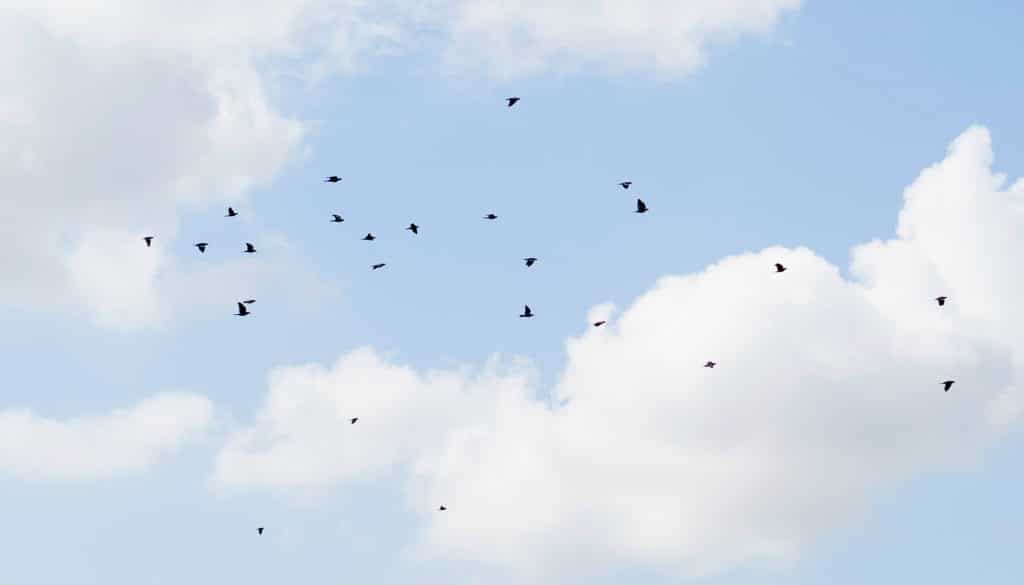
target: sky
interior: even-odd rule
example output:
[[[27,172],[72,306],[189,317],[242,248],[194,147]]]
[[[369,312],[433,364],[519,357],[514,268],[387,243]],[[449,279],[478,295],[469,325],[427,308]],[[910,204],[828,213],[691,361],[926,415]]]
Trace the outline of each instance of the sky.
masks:
[[[1021,48],[1015,4],[789,0],[380,0],[283,0],[266,7],[225,0],[189,7],[163,0],[45,1],[0,6],[0,212],[0,357],[0,509],[4,583],[253,583],[698,583],[703,585],[912,583],[1001,585],[1021,583],[1024,510],[1015,504],[1024,478],[1024,357],[1021,261],[1024,248],[1024,86],[1011,80]],[[250,298],[252,315],[238,318],[235,303]],[[633,214],[637,196],[651,209]],[[517,318],[526,303],[537,316]]]

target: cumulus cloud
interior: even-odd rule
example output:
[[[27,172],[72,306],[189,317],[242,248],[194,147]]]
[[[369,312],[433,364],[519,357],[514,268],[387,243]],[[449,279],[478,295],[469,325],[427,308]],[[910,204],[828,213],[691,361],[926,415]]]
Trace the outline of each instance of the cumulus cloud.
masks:
[[[543,574],[618,566],[646,566],[677,575],[707,574],[739,565],[792,563],[816,536],[836,527],[870,504],[872,493],[921,471],[964,462],[1020,417],[1024,314],[1018,307],[1024,284],[1016,269],[1024,246],[1024,182],[1006,187],[1006,177],[993,173],[990,137],[986,129],[974,126],[953,142],[945,159],[923,172],[906,191],[896,239],[859,246],[852,253],[852,279],[808,249],[773,248],[726,258],[699,273],[665,277],[606,326],[569,339],[567,365],[549,400],[540,398],[528,375],[494,369],[421,373],[387,362],[366,348],[344,357],[330,369],[314,365],[280,369],[271,376],[269,396],[257,421],[235,433],[218,457],[214,480],[222,489],[293,489],[375,479],[385,471],[404,470],[411,506],[424,524],[418,552]],[[355,438],[344,422],[349,415],[368,421]],[[959,381],[947,395],[939,384],[946,377]],[[443,518],[429,511],[439,502],[450,506]],[[932,297],[949,295],[948,306],[939,308]],[[714,371],[700,367],[708,358],[720,363]],[[595,307],[589,317],[607,314],[611,307]],[[775,275],[777,260],[791,269]]]
[[[0,411],[0,473],[27,481],[87,481],[140,472],[154,464],[158,459],[179,450],[208,427],[214,410],[210,401],[198,395],[179,393],[164,393],[145,400],[127,409],[117,409],[108,414],[64,419],[43,418],[28,410],[12,409]]]

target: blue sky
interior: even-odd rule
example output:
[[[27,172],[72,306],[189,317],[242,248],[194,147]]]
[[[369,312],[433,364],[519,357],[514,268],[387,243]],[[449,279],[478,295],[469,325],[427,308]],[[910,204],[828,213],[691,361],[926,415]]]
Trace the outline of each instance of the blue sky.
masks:
[[[551,56],[533,71],[450,69],[442,64],[449,33],[441,21],[401,29],[401,49],[357,54],[356,66],[332,68],[337,40],[291,51],[268,45],[251,49],[238,88],[254,76],[268,112],[264,126],[257,107],[210,157],[253,179],[247,188],[223,186],[214,168],[131,152],[134,145],[169,141],[157,128],[148,139],[101,111],[94,123],[75,117],[54,141],[93,153],[112,169],[167,164],[166,177],[201,176],[195,193],[182,197],[169,186],[142,199],[113,174],[109,201],[92,177],[79,194],[73,178],[47,168],[60,182],[37,197],[26,187],[6,196],[7,216],[68,201],[81,219],[56,213],[48,223],[77,222],[38,243],[58,258],[95,233],[143,235],[139,224],[163,227],[154,246],[166,259],[152,284],[139,285],[172,320],[120,320],[123,296],[103,301],[122,326],[105,325],[92,301],[46,302],[79,296],[67,281],[37,277],[50,267],[10,265],[11,280],[35,283],[29,298],[0,297],[5,380],[0,411],[26,410],[57,422],[126,409],[160,392],[185,391],[209,399],[213,417],[138,468],[120,472],[99,452],[87,477],[64,477],[60,449],[41,447],[0,424],[7,445],[0,466],[6,583],[334,582],[576,582],[821,583],[1019,583],[1024,573],[1017,551],[1023,516],[1013,503],[1022,479],[1021,434],[1015,420],[991,437],[969,418],[973,402],[950,411],[951,426],[928,426],[928,407],[914,413],[906,431],[969,446],[947,458],[910,448],[863,487],[854,479],[828,487],[832,505],[850,491],[849,513],[773,518],[767,531],[790,530],[800,552],[794,559],[702,559],[702,547],[729,558],[759,526],[735,518],[714,541],[680,539],[679,557],[600,542],[559,524],[536,540],[552,551],[586,550],[561,566],[513,538],[514,522],[478,534],[483,518],[445,532],[431,496],[453,476],[465,487],[487,474],[474,468],[420,476],[407,469],[461,460],[456,438],[423,439],[427,455],[394,438],[406,455],[377,468],[330,446],[336,434],[263,435],[262,442],[324,439],[316,467],[339,466],[334,474],[309,473],[309,482],[259,479],[242,464],[220,476],[221,455],[248,430],[260,434],[271,371],[309,363],[326,368],[360,347],[372,347],[385,361],[418,371],[469,371],[471,381],[494,358],[502,371],[525,359],[529,393],[542,405],[563,391],[585,403],[585,384],[566,380],[567,340],[589,337],[588,310],[613,302],[612,323],[667,276],[697,274],[724,258],[773,247],[808,248],[848,278],[851,247],[893,238],[904,191],[926,167],[945,159],[947,145],[976,123],[991,132],[997,173],[1024,174],[1023,88],[1011,78],[1020,47],[1013,4],[938,6],[922,2],[817,2],[808,0],[756,34],[737,25],[734,38],[712,40],[703,66],[652,71],[643,52],[611,65],[605,55]],[[182,74],[170,90],[204,97],[202,82],[230,77],[235,59],[216,60],[242,44],[175,39],[149,42],[120,32],[79,30],[83,21],[42,16],[22,7],[0,12],[11,23],[37,20],[39,29],[6,42],[79,50],[94,71],[114,70],[136,85],[120,106],[141,118],[170,97],[151,95],[137,76],[135,57],[110,57],[110,45],[137,55],[140,63]],[[1005,366],[1008,388],[1020,383],[1020,345],[966,316],[954,338],[972,347],[964,364]],[[852,363],[859,340],[843,346],[846,300],[839,294],[800,300],[836,313],[835,330],[821,333]],[[209,122],[208,103],[182,114],[180,151],[204,153],[189,133],[195,120]],[[454,427],[505,420],[482,404],[451,415]],[[745,348],[743,323],[725,320],[693,324],[692,336],[719,329]],[[693,389],[680,380],[639,376],[620,393],[641,398],[649,385]],[[666,336],[634,334],[646,320],[619,329],[621,353]],[[30,101],[35,91],[76,89],[16,79],[4,92]],[[983,239],[962,249],[992,253],[975,263],[1019,259],[1020,249],[987,249]],[[370,413],[357,413],[370,423],[342,429],[387,447]],[[301,77],[302,64],[316,58],[331,71],[314,84]],[[737,394],[722,386],[720,401],[736,401],[755,391],[752,380],[736,379]],[[859,411],[849,415],[869,437],[886,425]],[[251,447],[256,467],[273,476],[280,460]],[[230,316],[242,294],[258,298],[249,319]],[[48,144],[28,118],[21,120],[45,162]],[[270,131],[295,123],[306,132],[292,143]],[[12,462],[22,457],[59,470],[41,475]],[[912,324],[892,328],[917,340],[935,332]],[[882,365],[844,383],[855,389],[886,370]],[[1019,297],[1024,281],[1008,279],[998,298]],[[816,389],[831,372],[816,372],[794,382]],[[636,195],[651,205],[648,215],[631,214]],[[133,16],[160,22],[166,5]],[[501,545],[475,543],[519,543],[503,565]],[[539,315],[528,321],[516,318],[525,302]],[[239,254],[245,240],[261,249],[254,258]],[[883,364],[914,360],[897,352],[879,359]],[[26,250],[29,241],[14,235],[7,249]],[[606,554],[611,561],[586,567],[589,554]],[[229,202],[242,212],[234,221],[222,217]],[[301,15],[315,20],[321,7],[302,5]],[[740,500],[707,501],[711,513]],[[212,243],[203,257],[190,246],[195,240]],[[700,577],[690,570],[706,561],[716,567]],[[115,256],[115,275],[135,265]],[[413,220],[423,228],[417,237],[401,229]],[[508,94],[524,98],[515,108],[503,107]],[[320,183],[330,173],[345,177],[339,185]],[[521,266],[524,255],[541,258],[533,269]],[[631,400],[624,398],[617,414],[629,418]],[[766,381],[761,392],[790,396]],[[409,415],[413,421],[435,415],[429,408]],[[112,217],[89,225],[97,208]],[[743,504],[771,506],[748,493]],[[626,178],[635,182],[627,193],[615,185]],[[799,507],[797,490],[782,512]],[[4,166],[16,186],[24,175]],[[236,477],[220,490],[214,477]],[[680,303],[667,311],[700,310]]]

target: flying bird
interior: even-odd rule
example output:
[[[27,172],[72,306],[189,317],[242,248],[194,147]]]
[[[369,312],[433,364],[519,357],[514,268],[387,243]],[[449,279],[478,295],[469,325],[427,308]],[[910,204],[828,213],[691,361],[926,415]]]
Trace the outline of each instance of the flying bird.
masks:
[[[521,98],[512,96],[514,97],[510,97],[506,98],[507,104],[509,108],[513,107],[516,103],[520,101]]]
[[[445,511],[448,509],[443,505],[442,504],[439,508],[439,511]]]
[[[717,364],[716,363],[712,361],[708,361],[704,366],[705,368],[709,368],[713,369]]]
[[[593,323],[594,328],[595,327],[599,327],[605,324],[608,321],[602,320],[599,321]]]
[[[257,530],[259,535],[262,535],[264,531],[264,527],[258,527]]]
[[[250,312],[245,305],[241,302],[237,303],[238,311],[240,311],[234,315],[241,316],[246,316],[250,314]]]
[[[486,215],[485,214],[484,219],[493,220],[497,219],[499,217],[498,216],[492,213],[490,213]]]
[[[150,247],[152,242],[154,238],[153,236],[145,236],[143,239],[145,242],[147,248]]]
[[[335,183],[339,182],[343,179],[337,176],[330,176],[325,178],[324,182]]]
[[[952,380],[947,380],[942,382],[942,384],[944,387],[944,392],[948,392],[952,386],[952,385],[956,382]]]
[[[935,298],[935,299],[940,307],[945,305],[946,301],[948,297],[944,296],[940,296]]]
[[[198,248],[201,253],[205,253],[205,251],[208,245],[208,243],[204,242],[200,242],[195,244],[195,247]]]
[[[372,241],[376,239],[376,238],[372,233],[368,233],[367,235],[362,238],[362,240],[367,241]]]
[[[531,267],[535,264],[538,259],[535,257],[526,257],[528,258],[524,258],[526,268],[527,267]]]
[[[619,183],[620,186],[624,189],[628,190],[632,184],[632,181],[624,181]]]
[[[384,267],[387,265],[384,263],[379,263],[377,264],[373,264],[371,268],[373,269],[371,270],[376,270]]]
[[[786,271],[787,269],[786,267],[779,263],[775,263],[776,274],[777,273],[781,273]]]
[[[647,213],[648,209],[647,205],[641,199],[637,199],[635,213]]]
[[[340,215],[336,214],[332,214],[333,218],[331,222],[335,223],[339,223],[344,222],[344,220]]]
[[[524,305],[524,312],[519,316],[522,318],[530,318],[534,316],[534,315],[531,309],[528,305]]]
[[[250,299],[242,301],[245,304],[252,304],[256,302],[256,300],[254,299]]]
[[[406,230],[410,231],[415,234],[418,234],[419,227],[418,225],[414,223],[410,223]]]
[[[238,215],[238,214],[232,207],[228,207],[227,210],[227,215],[224,216],[226,217],[234,217]]]
[[[359,420],[358,417],[354,417],[350,419],[350,424],[357,424],[355,423]]]
[[[247,242],[246,245],[246,249],[242,252],[245,253],[253,253],[257,252],[253,244]]]

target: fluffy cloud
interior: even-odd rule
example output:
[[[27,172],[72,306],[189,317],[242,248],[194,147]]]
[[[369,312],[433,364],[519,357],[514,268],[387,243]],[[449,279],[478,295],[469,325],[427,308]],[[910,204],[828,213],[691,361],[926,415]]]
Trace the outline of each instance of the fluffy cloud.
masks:
[[[1024,283],[1015,268],[1024,245],[1024,182],[1006,188],[1006,178],[991,171],[992,153],[988,131],[975,126],[956,139],[944,160],[928,169],[906,190],[897,239],[860,246],[853,251],[852,280],[810,250],[777,248],[726,258],[698,274],[665,277],[608,325],[569,340],[567,366],[549,401],[539,398],[523,370],[504,375],[491,364],[478,375],[466,370],[422,374],[391,364],[365,349],[342,358],[334,367],[304,366],[275,371],[260,419],[235,434],[218,458],[214,480],[220,488],[294,489],[376,478],[384,471],[405,469],[411,503],[425,525],[419,552],[541,572],[641,565],[676,574],[710,573],[741,564],[793,562],[816,535],[835,527],[869,504],[872,493],[923,470],[965,461],[1020,417],[1024,314],[1018,306]],[[366,428],[348,429],[344,418],[359,415]],[[442,518],[429,511],[438,502],[451,508]],[[948,394],[939,383],[948,377],[959,381]],[[779,260],[791,270],[775,275],[772,264]],[[949,295],[948,306],[939,308],[932,297]],[[590,317],[608,314],[610,306],[595,307]],[[700,367],[708,358],[719,362],[715,370]]]
[[[191,394],[169,393],[149,398],[128,409],[118,409],[103,416],[86,416],[63,420],[40,417],[27,410],[0,410],[0,473],[29,481],[76,481],[93,480],[145,470],[161,457],[178,450],[206,429],[212,417],[212,404],[205,398]]]

